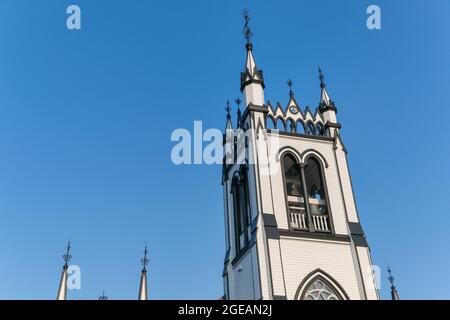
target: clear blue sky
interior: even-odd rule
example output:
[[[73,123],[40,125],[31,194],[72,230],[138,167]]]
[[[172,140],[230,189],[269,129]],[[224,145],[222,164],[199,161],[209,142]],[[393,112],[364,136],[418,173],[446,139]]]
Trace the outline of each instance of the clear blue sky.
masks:
[[[329,92],[338,107],[361,219],[371,246],[374,262],[384,268],[390,262],[402,298],[450,298],[450,250],[450,181],[450,142],[448,88],[450,81],[450,3],[444,0],[424,1],[251,1],[209,0],[175,1],[1,0],[0,11],[0,298],[55,299],[63,261],[61,257],[70,236],[73,243],[73,261],[82,268],[82,291],[69,291],[69,299],[96,299],[104,288],[111,299],[137,299],[141,255],[146,242],[150,245],[149,294],[152,299],[187,298],[217,299],[223,293],[221,276],[224,251],[223,205],[219,166],[175,166],[170,162],[171,132],[177,128],[193,128],[193,120],[202,120],[204,128],[223,128],[225,124],[225,99],[239,96],[239,76],[245,57],[241,12],[246,7],[251,11],[256,62],[264,69],[267,87],[266,99],[288,103],[287,77],[294,79],[297,99],[301,105],[317,106],[319,95],[317,64],[324,68]],[[366,27],[366,7],[376,3],[382,8],[382,30],[370,32]],[[82,9],[82,31],[66,30],[66,7],[77,3]],[[382,297],[388,297],[387,274],[382,273]]]

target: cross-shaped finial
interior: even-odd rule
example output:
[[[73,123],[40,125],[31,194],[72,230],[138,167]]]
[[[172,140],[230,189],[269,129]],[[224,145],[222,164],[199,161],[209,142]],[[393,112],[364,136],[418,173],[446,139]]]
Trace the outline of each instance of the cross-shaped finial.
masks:
[[[240,105],[242,101],[241,101],[239,97],[238,96],[235,100],[236,103],[238,107],[238,109],[240,109]]]
[[[227,105],[225,109],[227,113],[227,118],[231,117],[231,109],[229,100],[227,98],[226,105]]]
[[[294,95],[293,90],[292,92],[293,81],[290,79],[288,79],[287,82],[287,84],[289,88],[289,96],[292,98]]]
[[[65,265],[63,266],[67,267],[68,266],[68,262],[71,260],[72,256],[70,254],[71,245],[69,244],[71,244],[70,239],[67,246],[67,249],[66,254],[63,255],[63,258],[65,262]]]
[[[147,246],[145,246],[144,254],[144,258],[142,259],[141,260],[142,266],[143,264],[143,268],[144,272],[146,269],[147,264],[148,266],[149,259],[147,258],[148,252]]]
[[[243,13],[244,21],[245,21],[244,26],[243,33],[248,44],[251,43],[251,39],[253,35],[253,34],[249,26],[250,17],[249,13],[247,9],[244,9]]]
[[[325,88],[325,84],[324,79],[325,79],[322,69],[321,70],[320,66],[318,67],[319,75],[320,85],[322,89]]]
[[[388,271],[389,275],[388,279],[393,287],[394,284],[394,280],[395,280],[391,273],[391,270],[388,264],[387,268],[388,266]]]

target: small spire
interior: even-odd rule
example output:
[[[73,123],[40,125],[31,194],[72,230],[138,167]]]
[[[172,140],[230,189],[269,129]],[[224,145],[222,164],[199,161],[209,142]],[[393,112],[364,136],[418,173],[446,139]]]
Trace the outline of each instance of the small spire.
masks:
[[[324,81],[325,78],[322,70],[320,66],[318,68],[319,74],[320,86],[323,90],[326,86],[326,85]]]
[[[238,128],[241,128],[241,114],[240,105],[242,101],[241,101],[239,97],[235,99],[235,103],[237,104],[237,124]]]
[[[233,128],[231,118],[231,109],[229,100],[227,99],[226,103],[226,107],[225,109],[227,113],[226,119],[227,118],[226,126],[226,130],[232,130]]]
[[[147,286],[147,273],[146,266],[147,266],[149,262],[147,245],[146,244],[144,251],[144,256],[141,260],[141,264],[143,265],[143,268],[141,272],[140,284],[138,300],[146,300],[148,299]]]
[[[244,20],[244,24],[243,33],[245,37],[246,41],[246,46],[247,54],[244,72],[241,73],[241,92],[243,92],[246,86],[252,83],[257,83],[261,85],[264,90],[265,86],[262,70],[258,70],[253,54],[252,49],[253,51],[252,38],[253,34],[249,26],[250,16],[248,11],[244,10],[243,14]],[[263,103],[258,101],[258,105]]]
[[[63,258],[65,262],[64,267],[65,268],[69,267],[68,266],[68,263],[71,259],[72,257],[70,253],[71,248],[71,244],[70,239],[67,245],[66,254],[63,255]]]
[[[252,50],[251,40],[253,36],[253,34],[249,26],[250,18],[249,11],[246,9],[244,9],[243,14],[244,20],[244,24],[243,33],[246,40],[246,46],[247,50]]]
[[[388,272],[389,276],[388,279],[391,285],[391,299],[394,300],[400,300],[397,290],[394,284],[394,282],[395,278],[392,275],[391,270],[388,264],[387,269],[388,267]]]
[[[72,257],[70,253],[71,245],[70,239],[67,246],[66,252],[63,256],[64,262],[65,262],[61,276],[59,287],[57,295],[57,300],[66,300],[67,298],[67,288],[68,268],[68,263],[71,259]]]
[[[326,85],[324,81],[325,77],[322,70],[319,65],[318,69],[319,73],[319,77],[321,90],[321,96],[319,106],[320,109],[324,109],[328,107],[335,109],[334,102],[331,100],[329,95],[326,89]]]
[[[293,85],[293,81],[290,79],[288,79],[287,82],[287,84],[289,88],[289,94],[290,98],[294,98],[294,94],[292,89]]]
[[[147,246],[146,244],[144,251],[144,257],[145,258],[141,259],[141,263],[143,266],[142,272],[146,272],[146,266],[148,265],[149,259],[147,258],[148,252]]]
[[[105,290],[103,290],[102,295],[98,297],[98,300],[108,300],[108,298],[105,293]]]

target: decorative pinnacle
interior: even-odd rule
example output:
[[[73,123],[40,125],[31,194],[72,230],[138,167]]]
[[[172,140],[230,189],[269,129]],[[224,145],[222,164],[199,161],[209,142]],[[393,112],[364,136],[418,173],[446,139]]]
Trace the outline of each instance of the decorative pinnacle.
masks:
[[[326,86],[326,85],[324,81],[325,78],[321,68],[320,69],[320,65],[318,68],[319,74],[320,86],[323,90]]]
[[[229,100],[227,99],[226,103],[227,107],[225,109],[227,113],[227,119],[230,119],[231,117],[231,109]]]
[[[63,255],[63,258],[65,262],[64,267],[67,268],[68,266],[68,262],[71,260],[72,256],[70,253],[71,245],[70,239],[67,246],[67,249],[66,254]]]
[[[147,246],[145,246],[144,254],[144,258],[142,260],[141,258],[141,263],[143,266],[143,270],[141,271],[146,271],[146,266],[148,265],[149,259],[147,258],[148,252]]]
[[[251,40],[253,36],[253,34],[249,26],[250,17],[249,13],[247,9],[244,9],[243,13],[244,21],[245,21],[244,26],[243,32],[244,36],[247,41],[247,47],[249,50],[249,44],[251,49]]]
[[[235,99],[235,103],[236,103],[238,107],[238,111],[240,111],[240,105],[242,101],[241,101],[239,97]]]
[[[289,88],[289,95],[292,99],[294,96],[294,94],[292,90],[293,82],[291,79],[288,79],[287,84]]]
[[[392,276],[390,267],[389,266],[388,264],[387,268],[388,266],[388,271],[389,275],[388,279],[390,282],[392,287],[394,287],[394,282],[395,278]]]
[[[108,300],[108,298],[105,294],[105,293],[104,289],[101,296],[99,296],[98,300]]]

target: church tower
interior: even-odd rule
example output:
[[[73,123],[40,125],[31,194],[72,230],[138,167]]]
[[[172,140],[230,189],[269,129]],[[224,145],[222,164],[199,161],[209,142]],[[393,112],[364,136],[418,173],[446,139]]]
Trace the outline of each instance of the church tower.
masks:
[[[284,107],[279,103],[274,106],[264,98],[265,81],[263,73],[256,64],[249,25],[249,15],[245,11],[246,61],[240,84],[244,102],[242,115],[239,106],[241,101],[237,98],[238,116],[236,127],[232,126],[229,104],[227,108],[227,123],[224,135],[224,161],[222,179],[224,199],[226,252],[223,273],[225,299],[336,300],[380,299],[376,287],[369,247],[358,216],[347,159],[347,152],[340,134],[341,128],[336,116],[337,109],[326,88],[323,72],[319,68],[320,98],[316,109],[302,108],[295,98],[292,88],[293,82],[289,80],[289,101]]]

